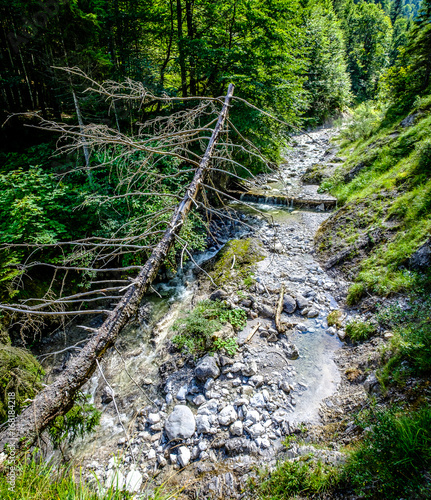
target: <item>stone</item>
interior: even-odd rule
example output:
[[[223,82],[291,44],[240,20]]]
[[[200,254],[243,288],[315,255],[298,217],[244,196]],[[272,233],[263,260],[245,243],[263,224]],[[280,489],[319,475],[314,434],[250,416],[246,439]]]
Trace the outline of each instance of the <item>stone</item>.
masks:
[[[218,366],[214,357],[212,356],[205,356],[197,365],[195,369],[195,374],[198,379],[202,381],[205,381],[210,378],[216,379],[220,374],[220,370]]]
[[[188,448],[184,446],[180,446],[178,450],[178,460],[181,466],[181,467],[185,467],[189,464],[191,456],[191,454]]]
[[[147,422],[151,425],[156,424],[160,422],[161,418],[159,413],[151,413],[148,415]]]
[[[431,238],[430,238],[414,252],[408,261],[411,268],[419,270],[424,270],[430,267],[431,263]]]
[[[219,358],[221,366],[229,366],[234,364],[234,360],[231,358],[225,355],[220,355]]]
[[[219,413],[218,420],[221,425],[225,425],[225,426],[229,425],[234,422],[237,418],[237,414],[233,406],[232,405],[228,405]]]
[[[250,399],[250,405],[256,407],[261,407],[265,406],[265,399],[262,393],[259,393],[255,395]]]
[[[313,308],[307,312],[307,317],[310,318],[314,318],[319,316],[319,311]]]
[[[156,453],[154,449],[150,449],[148,453],[147,454],[147,458],[148,460],[152,460],[156,458]]]
[[[283,348],[285,356],[289,359],[291,360],[295,360],[299,358],[299,353],[297,347],[291,342],[289,342],[284,340],[282,343]]]
[[[239,398],[235,400],[234,403],[235,406],[239,406],[248,405],[249,401],[247,398]]]
[[[212,399],[206,403],[199,408],[198,410],[198,414],[203,415],[213,415],[217,413],[218,409],[218,401],[214,399]]]
[[[230,372],[234,373],[238,373],[239,372],[245,367],[244,363],[239,362],[235,362],[230,369]]]
[[[269,318],[269,319],[273,318],[274,314],[274,313],[273,309],[266,305],[262,304],[261,306],[260,304],[259,311],[260,315],[264,318]]]
[[[251,396],[254,392],[254,388],[252,386],[248,385],[244,385],[241,389],[242,394],[246,396]]]
[[[226,451],[228,455],[232,456],[236,455],[240,455],[255,454],[257,450],[256,444],[252,441],[248,439],[244,438],[237,437],[227,441],[225,445]]]
[[[173,411],[168,418],[165,424],[165,429],[167,436],[170,441],[178,439],[186,439],[191,437],[194,433],[196,429],[196,424],[194,416],[190,408],[184,405],[178,405],[174,407]]]
[[[143,480],[142,474],[139,472],[135,470],[131,470],[127,475],[125,484],[125,488],[128,492],[132,493],[136,493],[140,490]]]
[[[106,486],[109,490],[109,488],[113,488],[114,490],[118,490],[120,491],[124,489],[124,485],[125,479],[123,474],[119,471],[115,469],[112,469],[108,471],[106,482]]]
[[[200,406],[206,402],[206,398],[203,395],[199,394],[192,400],[193,402],[196,406]]]
[[[213,338],[217,338],[223,340],[230,339],[228,338],[233,338],[235,335],[235,331],[233,327],[230,323],[226,323],[221,329],[213,333]]]
[[[249,432],[251,437],[254,438],[261,436],[265,432],[265,428],[259,423],[256,423],[249,428],[248,431]]]
[[[249,382],[252,382],[256,388],[257,388],[261,387],[264,383],[264,377],[261,375],[253,375],[249,380]]]
[[[176,399],[180,401],[184,401],[186,398],[188,387],[187,385],[183,385],[179,390],[176,395]]]
[[[373,372],[368,376],[364,382],[364,389],[370,394],[377,393],[380,391],[379,382],[377,378],[375,373]]]
[[[228,297],[228,293],[225,291],[221,289],[217,290],[210,295],[210,300],[214,301],[218,300],[222,301],[227,299]]]
[[[246,364],[242,371],[243,376],[248,377],[250,377],[257,374],[257,364],[255,360],[250,361],[252,362]]]
[[[291,391],[291,387],[287,381],[285,380],[283,380],[279,382],[279,388],[284,392],[287,394],[289,394]]]
[[[211,428],[211,423],[210,423],[208,415],[197,415],[196,420],[196,429],[198,434],[205,433],[209,433]]]
[[[291,314],[295,311],[296,307],[296,301],[293,297],[289,295],[285,295],[283,299],[283,309],[286,313]]]
[[[243,433],[243,423],[239,420],[238,420],[231,424],[230,429],[229,429],[232,435],[237,436],[241,436]]]
[[[300,294],[299,293],[296,297],[296,302],[299,309],[302,309],[309,306],[310,305],[308,300]]]
[[[252,425],[260,421],[261,417],[259,412],[256,410],[248,410],[246,416],[246,421],[247,425]]]

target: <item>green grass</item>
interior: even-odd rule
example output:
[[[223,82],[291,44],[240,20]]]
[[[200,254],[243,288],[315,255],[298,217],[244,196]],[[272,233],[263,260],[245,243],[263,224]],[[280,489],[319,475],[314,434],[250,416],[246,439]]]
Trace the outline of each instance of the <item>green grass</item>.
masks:
[[[391,343],[391,358],[381,371],[381,378],[384,384],[401,383],[411,375],[426,375],[431,373],[431,303],[430,286],[423,288],[418,288],[416,292],[410,296],[410,306],[406,308],[396,305],[383,309],[379,313],[377,318],[384,328],[391,330],[394,334]]]
[[[271,473],[262,470],[259,474],[258,480],[250,485],[255,498],[261,500],[287,500],[294,497],[299,494],[303,497],[310,498],[314,495],[326,492],[332,489],[338,484],[339,478],[337,468],[324,464],[319,461],[315,462],[309,457],[302,457],[300,460],[292,462],[288,461],[278,463],[276,469]]]
[[[196,356],[209,352],[224,350],[231,355],[235,354],[237,346],[236,339],[232,338],[221,338],[217,336],[217,332],[221,331],[228,322],[237,330],[244,328],[246,324],[246,313],[241,309],[230,309],[223,303],[219,301],[203,300],[196,305],[195,308],[184,317],[176,320],[172,328],[178,333],[172,339],[173,344],[184,353],[189,353]]]
[[[377,329],[376,325],[370,322],[366,322],[354,320],[346,324],[346,333],[349,338],[354,341],[363,341],[368,339],[377,333]]]
[[[418,276],[408,270],[408,258],[431,236],[431,144],[430,133],[431,127],[430,96],[417,100],[416,107],[409,112],[418,114],[414,125],[405,128],[399,125],[405,116],[385,116],[378,108],[362,105],[353,122],[343,133],[340,155],[347,158],[345,164],[340,165],[333,177],[323,182],[320,190],[329,192],[338,198],[339,204],[343,206],[341,214],[336,214],[324,224],[325,230],[320,233],[317,239],[317,248],[330,256],[348,245],[355,249],[355,243],[365,235],[377,230],[383,235],[366,253],[354,268],[355,282],[348,293],[348,304],[354,304],[368,293],[386,296],[394,293],[414,290]],[[363,167],[350,182],[345,182],[345,174],[360,163]]]
[[[27,454],[14,462],[15,472],[15,480],[13,490],[10,483],[11,475],[10,463],[3,463],[0,473],[0,499],[6,500],[131,500],[138,497],[125,491],[117,491],[113,486],[105,489],[95,475],[88,482],[84,478],[81,469],[72,468],[65,465],[55,466],[51,463],[36,459],[36,454]],[[143,486],[145,500],[173,500],[178,498],[183,487],[170,488],[165,482],[155,488],[151,481]]]
[[[131,498],[127,493],[118,492],[111,488],[102,493],[100,485],[90,486],[83,479],[81,470],[74,470],[61,466],[57,468],[52,464],[41,461],[35,459],[34,455],[27,455],[16,462],[15,467],[16,477],[13,490],[8,480],[12,475],[9,467],[4,468],[3,472],[0,476],[0,498],[7,500],[101,500],[120,500]]]
[[[430,498],[431,492],[430,474],[431,470],[431,409],[428,405],[420,410],[408,413],[398,410],[371,411],[360,424],[370,429],[365,438],[351,456],[342,473],[342,480],[353,487],[356,494],[364,498],[376,499],[381,498],[387,500]]]
[[[291,461],[279,462],[273,472],[262,470],[249,486],[254,498],[261,500],[286,500],[296,498],[351,498],[353,492],[358,498],[378,500],[398,500],[402,499],[417,500],[431,497],[431,406],[425,406],[412,412],[401,408],[377,410],[373,408],[358,414],[357,424],[366,429],[363,440],[358,443],[354,449],[346,452],[348,456],[345,464],[336,466],[326,465],[310,456]]]

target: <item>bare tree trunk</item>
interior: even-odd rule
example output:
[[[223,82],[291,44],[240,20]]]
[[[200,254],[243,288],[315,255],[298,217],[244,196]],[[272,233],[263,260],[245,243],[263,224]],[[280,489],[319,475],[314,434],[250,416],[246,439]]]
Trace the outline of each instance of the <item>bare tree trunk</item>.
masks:
[[[7,444],[12,447],[24,449],[34,443],[43,430],[47,428],[56,417],[65,413],[71,408],[76,393],[91,376],[103,355],[114,343],[119,332],[136,313],[141,301],[173,244],[177,235],[181,229],[204,180],[206,175],[210,169],[210,160],[227,115],[234,88],[231,83],[225,98],[224,104],[204,155],[201,160],[192,182],[189,186],[182,200],[177,207],[163,236],[143,268],[121,300],[92,338],[54,383],[44,389],[37,395],[32,403],[18,416],[9,429],[3,430],[0,436],[0,451]]]

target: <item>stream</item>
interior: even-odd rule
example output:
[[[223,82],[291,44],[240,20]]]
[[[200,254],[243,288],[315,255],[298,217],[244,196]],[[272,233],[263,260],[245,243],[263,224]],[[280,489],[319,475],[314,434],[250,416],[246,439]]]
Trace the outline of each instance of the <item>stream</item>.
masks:
[[[230,234],[219,227],[219,246],[201,254],[164,282],[153,286],[156,292],[146,297],[135,322],[127,326],[83,390],[102,413],[100,425],[93,433],[73,443],[66,451],[66,456],[83,465],[89,478],[96,476],[101,484],[125,486],[131,491],[143,491],[170,478],[172,483],[214,498],[239,498],[239,492],[254,464],[273,464],[283,448],[282,441],[299,425],[320,423],[319,409],[323,401],[335,393],[340,377],[333,357],[342,344],[333,328],[328,328],[326,317],[330,311],[337,308],[337,290],[340,285],[325,273],[313,256],[313,238],[320,224],[328,217],[335,202],[333,198],[317,193],[317,186],[303,186],[300,180],[307,168],[315,163],[331,162],[336,153],[330,142],[334,129],[320,129],[294,138],[294,146],[286,152],[285,162],[275,174],[260,177],[255,189],[242,197],[242,202],[231,202],[228,208],[236,210],[253,229],[230,225]],[[171,327],[176,318],[205,297],[205,290],[201,290],[196,268],[215,255],[221,246],[231,237],[254,237],[263,242],[268,256],[257,264],[255,287],[247,304],[227,290],[232,305],[245,307],[248,314],[247,327],[238,334],[239,351],[232,359],[215,355],[210,368],[220,374],[197,380],[194,369],[166,347],[167,340],[173,335]],[[85,338],[85,333],[71,326],[66,333],[59,332],[45,344],[44,354],[61,350]],[[286,296],[282,320],[290,325],[286,335],[276,335],[272,314],[282,285]],[[70,356],[63,353],[45,359],[45,365],[55,376]],[[172,421],[175,405],[186,407],[178,423],[180,440],[173,439]],[[84,325],[97,326],[99,319],[95,318]],[[166,425],[170,425],[171,443],[166,436]],[[258,324],[257,331],[250,340],[244,343]]]

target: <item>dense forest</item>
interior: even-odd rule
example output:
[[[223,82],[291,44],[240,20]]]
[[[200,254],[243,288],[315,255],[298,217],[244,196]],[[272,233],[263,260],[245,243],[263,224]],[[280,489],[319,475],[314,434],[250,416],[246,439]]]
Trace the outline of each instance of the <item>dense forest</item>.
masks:
[[[347,306],[376,313],[372,323],[396,333],[378,377],[390,394],[408,386],[408,377],[428,377],[431,372],[429,311],[431,210],[431,0],[212,0],[174,0],[146,2],[139,0],[0,0],[0,192],[0,423],[7,425],[8,393],[14,391],[19,414],[44,387],[44,373],[35,354],[41,341],[65,323],[54,314],[69,314],[74,307],[89,314],[99,309],[80,297],[90,293],[98,277],[123,283],[108,298],[116,299],[147,261],[168,229],[177,206],[187,195],[202,164],[212,126],[223,116],[222,106],[230,84],[235,86],[228,117],[212,161],[214,169],[183,226],[179,237],[167,250],[159,276],[168,276],[199,252],[211,247],[211,224],[223,217],[223,199],[232,198],[250,177],[278,169],[293,135],[335,122],[341,127],[337,141],[343,165],[326,177],[319,165],[310,173],[320,186],[319,192],[336,197],[339,209],[320,227],[315,238],[315,251],[351,284],[344,301]],[[333,498],[352,498],[429,498],[431,412],[427,395],[412,402],[411,417],[399,417],[390,400],[387,413],[374,408],[375,443],[367,433],[353,459],[341,471],[286,462],[271,475],[262,474],[249,498],[282,499],[306,492],[306,499],[335,492]],[[73,402],[45,427],[56,446],[56,426],[63,427],[62,439],[92,430],[101,417],[78,391]],[[46,487],[46,498],[81,498],[78,489],[69,497],[59,495],[75,488],[74,477],[62,472],[61,480]],[[406,297],[414,305],[403,312],[369,306],[370,298]],[[400,472],[413,482],[410,490],[383,463],[401,467]],[[52,473],[44,463],[34,459],[27,474]],[[412,442],[390,451],[389,440],[403,440],[403,431]],[[0,493],[9,498],[6,474],[3,466]],[[26,314],[26,309],[50,311],[46,316]],[[374,327],[351,341],[366,340]],[[19,481],[26,482],[24,465]]]

